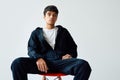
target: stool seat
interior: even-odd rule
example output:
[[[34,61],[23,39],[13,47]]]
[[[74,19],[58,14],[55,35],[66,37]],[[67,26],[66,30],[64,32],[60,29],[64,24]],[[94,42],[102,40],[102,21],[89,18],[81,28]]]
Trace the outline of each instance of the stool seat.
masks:
[[[45,76],[56,76],[58,77],[53,80],[59,79],[57,80],[62,80],[61,76],[66,76],[66,74],[62,73],[43,73],[39,75],[43,75],[43,76],[42,80],[50,80]]]
[[[43,73],[39,75],[50,76],[66,76],[66,74],[62,73]]]

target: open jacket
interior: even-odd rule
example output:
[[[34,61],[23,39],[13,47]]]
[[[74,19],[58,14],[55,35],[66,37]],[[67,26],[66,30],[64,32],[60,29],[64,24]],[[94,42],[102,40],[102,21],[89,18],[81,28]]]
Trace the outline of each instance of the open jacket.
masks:
[[[52,48],[45,39],[43,35],[43,28],[38,27],[38,28],[35,29],[32,33],[28,42],[28,55],[32,58],[39,59],[37,58],[52,59],[61,59],[63,55],[68,54],[69,54],[74,58],[78,57],[77,56],[77,46],[74,41],[67,29],[62,27],[63,26],[57,25],[59,26],[55,26],[58,27],[57,35],[54,49],[52,49]]]

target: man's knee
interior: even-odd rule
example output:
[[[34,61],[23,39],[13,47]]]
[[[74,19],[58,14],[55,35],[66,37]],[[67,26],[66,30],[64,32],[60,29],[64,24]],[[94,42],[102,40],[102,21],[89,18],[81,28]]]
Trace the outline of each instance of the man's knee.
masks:
[[[18,65],[22,65],[23,58],[17,58],[12,62],[11,66],[11,70],[15,69],[16,68],[20,66]]]
[[[91,68],[88,62],[88,61],[82,59],[78,59],[77,62],[78,66],[79,64],[81,68],[82,65],[85,69],[86,67],[91,73]]]

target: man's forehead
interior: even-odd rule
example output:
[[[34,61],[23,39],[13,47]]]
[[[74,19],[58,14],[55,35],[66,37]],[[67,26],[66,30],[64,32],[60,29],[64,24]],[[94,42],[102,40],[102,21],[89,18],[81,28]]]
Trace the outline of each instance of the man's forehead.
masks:
[[[47,11],[46,13],[56,14],[56,12],[52,11]]]

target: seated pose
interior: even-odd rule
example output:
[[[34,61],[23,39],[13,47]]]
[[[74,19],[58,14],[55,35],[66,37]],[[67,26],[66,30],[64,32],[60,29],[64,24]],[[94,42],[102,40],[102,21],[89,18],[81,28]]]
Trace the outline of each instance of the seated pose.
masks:
[[[28,42],[28,55],[31,57],[21,57],[14,60],[11,65],[11,68],[13,76],[13,80],[28,80],[27,75],[27,74],[31,73],[34,74],[51,73],[49,72],[55,73],[60,72],[69,75],[73,75],[74,77],[74,79],[72,80],[88,80],[91,72],[91,68],[88,62],[82,59],[78,59],[77,56],[77,46],[72,37],[67,29],[59,25],[55,26],[55,23],[57,19],[59,11],[55,5],[48,5],[44,10],[44,18],[46,22],[46,24],[45,26],[41,28],[41,27],[36,28],[31,34],[30,38]]]

